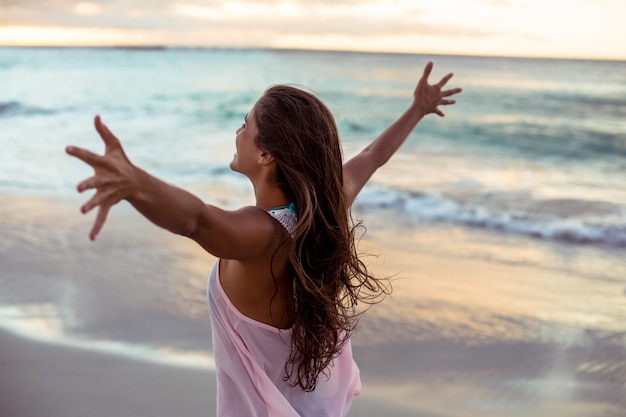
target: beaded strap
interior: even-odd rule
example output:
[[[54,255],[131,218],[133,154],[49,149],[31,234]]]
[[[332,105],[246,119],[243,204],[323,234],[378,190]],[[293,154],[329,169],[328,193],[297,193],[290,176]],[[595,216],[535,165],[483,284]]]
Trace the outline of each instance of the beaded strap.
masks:
[[[289,234],[293,236],[293,231],[297,223],[297,216],[295,211],[295,207],[293,203],[292,203],[287,206],[282,206],[273,208],[268,211],[268,213],[282,224]]]

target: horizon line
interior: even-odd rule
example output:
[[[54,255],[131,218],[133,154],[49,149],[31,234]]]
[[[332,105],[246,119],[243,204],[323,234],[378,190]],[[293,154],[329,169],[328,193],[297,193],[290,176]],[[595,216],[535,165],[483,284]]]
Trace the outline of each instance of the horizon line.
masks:
[[[292,52],[346,53],[361,54],[392,55],[440,56],[478,58],[534,59],[557,60],[594,61],[626,62],[626,57],[593,57],[571,56],[525,55],[474,54],[468,53],[417,52],[362,50],[338,49],[310,48],[298,47],[245,46],[193,45],[162,45],[156,44],[152,45],[148,44],[142,45],[106,44],[84,45],[22,45],[0,44],[0,48],[63,49],[122,49],[141,51],[155,51],[172,49],[207,50],[247,50],[251,51],[258,50]]]

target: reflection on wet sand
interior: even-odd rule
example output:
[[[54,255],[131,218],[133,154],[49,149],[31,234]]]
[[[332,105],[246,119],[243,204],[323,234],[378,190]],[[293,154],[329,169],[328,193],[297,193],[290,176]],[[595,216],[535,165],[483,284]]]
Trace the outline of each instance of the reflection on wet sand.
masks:
[[[366,219],[371,228],[363,248],[381,254],[380,258],[365,258],[377,275],[393,276],[394,294],[369,310],[362,318],[353,339],[354,353],[362,371],[363,395],[350,415],[370,416],[377,407],[404,411],[398,415],[447,416],[513,416],[622,417],[626,410],[626,307],[623,293],[623,258],[595,254],[591,248],[561,247],[517,238],[493,240],[488,233],[437,227],[401,231],[376,227],[379,219]],[[157,229],[123,205],[113,212],[98,242],[88,242],[87,234],[93,218],[78,215],[78,202],[0,196],[0,265],[0,327],[35,340],[146,361],[212,369],[210,330],[205,294],[206,279],[215,261],[192,242]]]
[[[366,390],[382,397],[393,397],[407,407],[424,411],[426,415],[471,416],[511,415],[588,416],[599,415],[620,416],[626,412],[626,314],[626,304],[611,269],[607,268],[604,276],[597,276],[598,265],[593,265],[577,274],[559,272],[559,268],[566,269],[566,265],[550,264],[553,268],[543,268],[542,264],[499,262],[443,256],[434,249],[411,252],[402,247],[403,242],[378,232],[393,250],[384,249],[384,257],[375,262],[379,275],[394,276],[393,296],[371,309],[362,319],[353,341],[357,360],[361,361]],[[542,247],[536,244],[533,249],[538,252]]]
[[[82,349],[90,351],[116,355],[133,359],[167,365],[184,366],[199,369],[216,370],[213,356],[207,352],[199,351],[180,350],[161,346],[151,346],[134,344],[121,341],[71,337],[65,332],[66,315],[61,313],[55,304],[38,305],[0,306],[0,329],[40,342],[49,343],[59,346]]]

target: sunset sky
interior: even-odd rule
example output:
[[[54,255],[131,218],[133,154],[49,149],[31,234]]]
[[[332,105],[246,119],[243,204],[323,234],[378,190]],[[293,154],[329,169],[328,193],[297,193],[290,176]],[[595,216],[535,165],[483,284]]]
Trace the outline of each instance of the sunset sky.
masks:
[[[210,46],[262,47],[484,55],[595,58],[626,59],[626,0],[319,0],[114,0],[110,1],[34,0],[0,0],[0,45],[61,45],[65,46],[120,45]]]

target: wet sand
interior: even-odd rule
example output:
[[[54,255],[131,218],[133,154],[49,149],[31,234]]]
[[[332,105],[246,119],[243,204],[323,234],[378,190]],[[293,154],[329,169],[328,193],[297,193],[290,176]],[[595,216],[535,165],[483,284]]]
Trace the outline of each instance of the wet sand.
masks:
[[[188,367],[165,366],[105,353],[66,347],[48,343],[39,343],[5,332],[0,332],[0,359],[1,379],[0,415],[9,417],[70,416],[114,417],[129,416],[203,416],[212,415],[215,408],[215,377],[210,371],[193,369]]]
[[[353,339],[355,357],[362,371],[363,393],[355,402],[349,416],[581,416],[626,416],[626,298],[623,293],[623,263],[595,255],[592,249],[564,248],[559,255],[583,266],[576,272],[566,268],[542,267],[522,259],[546,260],[551,249],[542,244],[511,244],[500,249],[501,260],[467,256],[468,240],[474,249],[490,244],[476,235],[470,239],[454,230],[399,234],[395,231],[373,230],[372,237],[382,257],[370,260],[377,273],[395,276],[393,296],[373,308],[363,318]],[[3,194],[0,198],[0,329],[0,411],[0,415],[13,417],[110,416],[214,416],[215,389],[208,315],[204,292],[205,280],[215,260],[192,243],[154,228],[124,204],[113,211],[99,239],[94,244],[86,238],[94,216],[80,216],[78,198],[35,197]],[[457,244],[458,256],[445,255],[410,245],[421,242]]]

